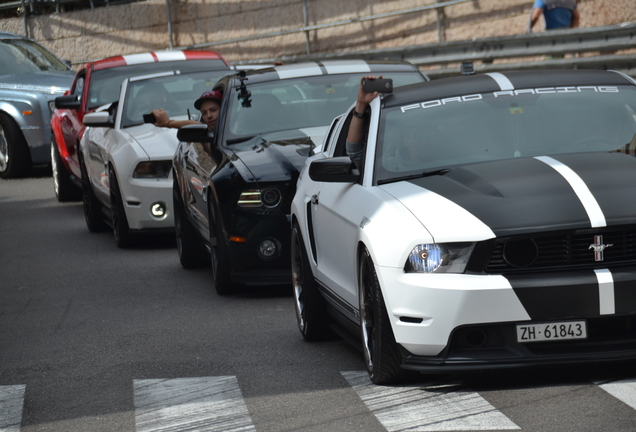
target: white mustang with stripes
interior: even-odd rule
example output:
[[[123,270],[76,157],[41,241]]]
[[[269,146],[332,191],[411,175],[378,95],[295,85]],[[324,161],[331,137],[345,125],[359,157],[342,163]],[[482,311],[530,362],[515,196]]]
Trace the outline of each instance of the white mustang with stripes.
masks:
[[[636,358],[636,158],[636,85],[631,77],[610,71],[535,71],[486,74],[442,79],[398,89],[372,101],[363,170],[357,171],[346,155],[344,144],[352,111],[335,119],[322,152],[309,158],[300,176],[292,208],[293,271],[298,325],[306,340],[319,339],[335,328],[361,337],[369,374],[376,384],[404,380],[407,371],[434,372]]]

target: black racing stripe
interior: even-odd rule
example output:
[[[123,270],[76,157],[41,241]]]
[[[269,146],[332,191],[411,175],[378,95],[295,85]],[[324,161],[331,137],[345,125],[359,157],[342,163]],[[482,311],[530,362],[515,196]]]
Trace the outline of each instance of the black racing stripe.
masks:
[[[623,225],[636,223],[636,157],[620,153],[585,153],[553,156],[555,159],[565,164],[578,174],[585,183],[598,203],[605,217],[607,225]]]
[[[550,230],[591,228],[591,224],[586,211],[570,185],[561,175],[548,165],[533,158],[519,158],[471,165],[455,169],[445,175],[421,178],[410,182],[445,197],[467,210],[488,226],[498,237],[503,236]]]
[[[615,314],[632,314],[636,313],[636,270],[633,268],[627,268],[625,269],[613,269],[611,270],[614,286]]]
[[[515,293],[532,320],[539,321],[599,316],[600,312],[599,293],[598,281],[594,272],[590,270],[568,273],[555,273],[547,277],[539,277],[535,274],[521,275],[506,275]]]

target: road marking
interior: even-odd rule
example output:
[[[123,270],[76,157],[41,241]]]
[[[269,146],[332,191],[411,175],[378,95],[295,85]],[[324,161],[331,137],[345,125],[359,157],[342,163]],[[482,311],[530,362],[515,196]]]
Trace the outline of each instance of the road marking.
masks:
[[[632,408],[636,410],[636,378],[622,380],[608,383],[595,382],[598,386],[616,398],[620,400]]]
[[[376,417],[389,432],[402,431],[416,432],[421,431],[459,431],[482,430],[516,430],[521,428],[496,409],[477,393],[464,387],[461,383],[438,385],[383,386],[373,385],[366,372],[351,371],[341,373]]]
[[[25,391],[26,385],[12,385],[10,386],[0,386],[0,432],[19,432],[21,425]]]
[[[156,379],[134,380],[134,396],[136,427],[136,432],[200,431],[205,432],[223,432],[256,431],[242,396],[236,377],[232,376],[220,376],[218,377],[206,377],[171,379]]]

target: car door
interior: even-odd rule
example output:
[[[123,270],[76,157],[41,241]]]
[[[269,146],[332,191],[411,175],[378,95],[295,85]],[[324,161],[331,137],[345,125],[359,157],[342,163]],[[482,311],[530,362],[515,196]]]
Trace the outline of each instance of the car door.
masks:
[[[218,162],[212,155],[210,151],[210,143],[205,143],[193,142],[186,145],[183,154],[184,174],[185,186],[187,190],[184,196],[184,205],[192,223],[199,231],[205,239],[209,233],[208,208],[208,186],[210,183],[210,174],[216,170]]]
[[[63,144],[66,149],[67,159],[72,173],[78,177],[80,176],[79,162],[77,153],[79,140],[78,137],[83,126],[81,118],[83,117],[83,109],[86,105],[84,98],[86,93],[85,89],[86,79],[86,71],[82,70],[78,74],[71,88],[71,95],[76,96],[81,103],[80,110],[68,109],[62,110],[60,114],[60,126],[64,142]]]

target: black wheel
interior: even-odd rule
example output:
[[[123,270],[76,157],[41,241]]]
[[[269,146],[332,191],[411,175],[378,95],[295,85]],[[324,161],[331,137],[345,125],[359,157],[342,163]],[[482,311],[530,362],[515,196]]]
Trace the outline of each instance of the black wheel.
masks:
[[[70,174],[63,164],[54,136],[52,134],[50,143],[51,151],[51,160],[53,184],[56,197],[59,202],[66,202],[79,201],[82,199],[82,195],[81,191],[71,180]]]
[[[292,230],[292,248],[291,252],[292,256],[292,280],[294,292],[295,309],[298,327],[305,340],[310,341],[322,340],[332,335],[330,328],[325,299],[320,293],[312,274],[307,254],[299,227],[294,223]]]
[[[81,186],[84,215],[87,227],[90,232],[100,232],[104,231],[108,228],[105,222],[101,206],[91,187],[83,157],[80,156]]]
[[[111,224],[114,236],[115,242],[119,248],[127,248],[131,246],[133,241],[133,237],[129,230],[129,226],[127,220],[119,186],[114,170],[110,169],[108,174],[109,178],[111,205]]]
[[[183,202],[181,198],[179,187],[176,178],[173,182],[173,199],[174,219],[177,249],[182,267],[187,269],[208,266],[210,265],[210,257],[208,252],[197,235],[195,229],[187,218]]]
[[[216,290],[219,295],[224,295],[232,292],[233,284],[230,277],[231,271],[231,267],[224,233],[220,222],[220,218],[215,215],[213,211],[209,211],[210,239],[210,251],[213,282]]]
[[[4,178],[19,177],[25,175],[31,167],[31,161],[30,154],[27,143],[20,129],[13,119],[8,114],[0,113],[0,178]]]
[[[402,356],[395,340],[373,262],[366,248],[361,254],[358,275],[358,290],[360,309],[360,318],[362,342],[365,361],[370,378],[375,384],[392,384],[401,382],[407,379],[408,371],[401,369]]]

